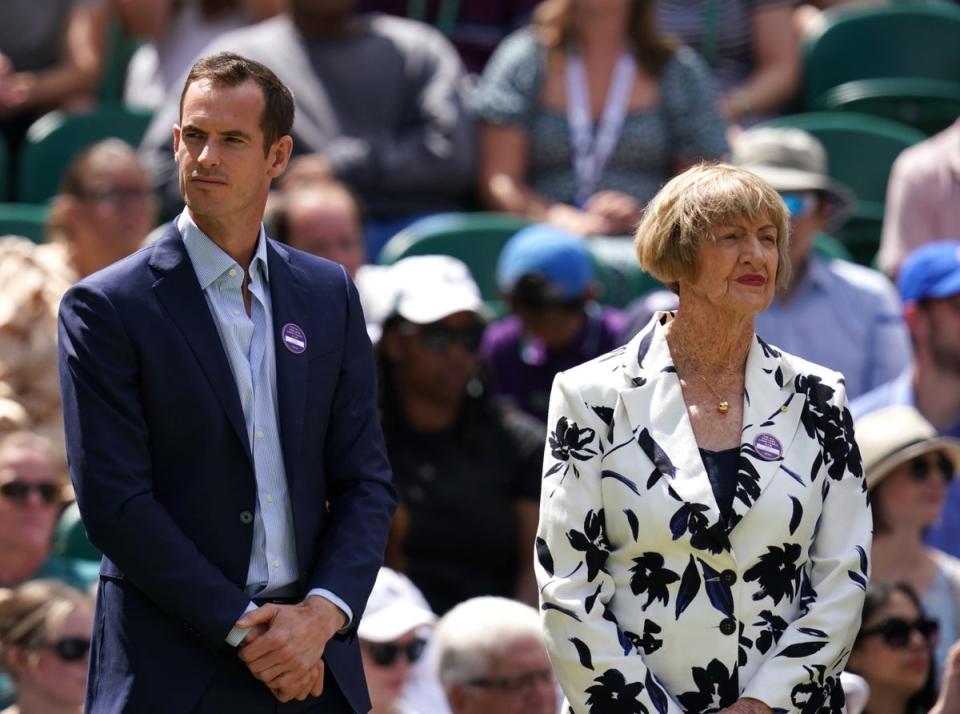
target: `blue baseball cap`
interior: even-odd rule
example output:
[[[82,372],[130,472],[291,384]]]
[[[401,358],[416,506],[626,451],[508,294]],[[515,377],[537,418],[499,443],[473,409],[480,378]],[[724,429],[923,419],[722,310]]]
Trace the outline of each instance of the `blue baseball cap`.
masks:
[[[939,299],[950,297],[960,293],[960,240],[935,242],[921,247],[910,253],[902,265],[898,274],[897,285],[904,303],[917,301],[930,298]]]
[[[522,277],[533,274],[542,276],[546,283],[549,296],[554,299],[569,300],[581,298],[586,295],[593,281],[593,261],[583,239],[562,229],[546,224],[537,224],[523,229],[517,233],[507,242],[499,255],[496,272],[498,288],[505,294],[511,293],[515,285]]]

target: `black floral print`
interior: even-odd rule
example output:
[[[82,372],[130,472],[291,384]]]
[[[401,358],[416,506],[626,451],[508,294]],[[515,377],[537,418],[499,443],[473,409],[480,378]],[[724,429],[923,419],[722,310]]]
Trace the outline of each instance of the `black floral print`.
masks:
[[[738,699],[739,693],[736,667],[731,674],[723,663],[717,659],[713,659],[706,667],[693,667],[692,672],[692,678],[698,689],[681,694],[677,698],[688,712],[695,712],[704,714],[717,711],[732,704]]]
[[[574,422],[568,421],[566,417],[560,417],[553,432],[547,437],[552,457],[558,461],[544,476],[547,477],[563,468],[564,476],[572,465],[575,474],[579,477],[579,471],[574,463],[570,462],[571,458],[575,461],[586,461],[597,455],[597,450],[589,448],[596,436],[595,430],[589,427],[581,428]]]
[[[817,439],[821,445],[826,459],[827,473],[833,480],[840,480],[847,471],[857,478],[863,478],[861,455],[853,437],[853,420],[848,408],[830,404],[835,392],[834,388],[824,383],[818,375],[797,375],[795,385],[796,391],[807,396],[801,417],[801,422],[809,436]]]
[[[800,589],[801,575],[796,563],[802,551],[799,544],[785,543],[781,546],[768,546],[765,554],[760,556],[758,563],[746,571],[743,578],[747,581],[758,581],[759,588],[753,596],[754,601],[769,597],[778,605],[784,597],[792,601]]]
[[[587,513],[582,531],[572,530],[568,532],[567,537],[572,547],[576,550],[584,553],[587,567],[587,579],[591,583],[600,571],[606,572],[604,567],[609,556],[609,544],[604,529],[604,520],[603,509],[597,512],[591,511]]]
[[[587,702],[590,714],[647,714],[648,709],[638,701],[638,697],[645,687],[640,682],[628,683],[621,672],[611,668],[595,679],[595,684],[586,690],[589,695]]]
[[[664,559],[661,554],[654,552],[648,552],[633,560],[635,564],[630,570],[632,577],[630,581],[631,590],[634,595],[647,594],[647,600],[641,607],[645,610],[653,601],[658,600],[664,605],[668,604],[669,598],[668,585],[679,580],[680,576],[675,572],[664,567]]]

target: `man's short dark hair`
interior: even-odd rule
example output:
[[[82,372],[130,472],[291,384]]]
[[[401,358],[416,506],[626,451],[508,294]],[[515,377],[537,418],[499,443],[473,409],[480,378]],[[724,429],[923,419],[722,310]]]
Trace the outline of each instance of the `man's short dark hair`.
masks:
[[[294,115],[294,103],[292,93],[270,68],[260,63],[230,52],[221,52],[216,54],[202,57],[193,64],[184,84],[180,99],[180,120],[182,121],[184,99],[187,91],[192,83],[202,80],[208,80],[217,85],[229,87],[236,87],[253,80],[260,88],[265,101],[260,120],[260,126],[264,135],[264,149],[265,155],[274,143],[283,136],[291,133]]]

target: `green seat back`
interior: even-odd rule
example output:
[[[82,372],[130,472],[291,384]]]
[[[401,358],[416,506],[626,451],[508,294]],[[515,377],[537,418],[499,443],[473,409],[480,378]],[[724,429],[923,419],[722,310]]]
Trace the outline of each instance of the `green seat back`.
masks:
[[[628,237],[597,237],[589,239],[588,244],[595,268],[595,280],[599,289],[597,300],[604,305],[624,307],[636,298],[650,291],[664,288],[660,282],[639,268],[633,241]]]
[[[0,236],[7,235],[16,235],[28,238],[36,243],[41,243],[44,239],[48,208],[46,204],[0,203]]]
[[[99,95],[101,103],[122,102],[127,67],[133,54],[139,46],[139,41],[124,32],[119,18],[113,17],[110,22],[104,70],[101,79]]]
[[[892,163],[904,149],[924,139],[924,134],[917,129],[886,119],[849,112],[821,112],[786,116],[769,121],[765,126],[794,127],[808,131],[822,142],[827,152],[830,176],[847,186],[855,193],[858,202],[855,212],[848,223],[834,232],[834,236],[842,241],[857,262],[868,264],[875,253],[879,242],[888,179]]]
[[[148,111],[127,109],[119,105],[104,105],[91,112],[80,114],[67,114],[57,111],[46,114],[33,123],[27,133],[20,157],[18,184],[18,198],[24,202],[41,203],[56,194],[63,173],[72,158],[85,147],[107,138],[114,137],[121,139],[134,146],[139,144],[153,115]]]
[[[90,543],[80,517],[80,512],[75,502],[64,510],[59,519],[54,534],[52,552],[57,555],[67,558],[94,561],[99,561],[102,555],[98,549]]]
[[[494,302],[500,298],[495,277],[497,259],[504,244],[517,232],[530,224],[527,220],[507,214],[488,212],[472,213],[454,213],[434,215],[418,220],[389,240],[380,253],[379,263],[387,265],[409,256],[438,254],[456,257],[468,266],[485,300]]]
[[[893,79],[937,80],[947,84],[960,84],[960,7],[950,4],[901,3],[883,6],[857,7],[838,7],[823,13],[823,24],[804,40],[804,99],[809,109],[834,107],[843,103],[845,93],[863,94],[865,88],[854,85],[836,95],[825,96],[833,89],[849,83],[864,80]],[[927,99],[915,96],[925,88],[917,87],[898,97],[900,90],[895,84],[866,87],[871,95],[884,94],[886,103],[869,104],[864,96],[859,100],[861,109],[873,108],[891,118],[908,119],[911,111],[932,112],[936,106],[925,106],[943,90],[927,85],[926,91],[937,90]],[[945,96],[952,97],[952,89]]]
[[[951,124],[960,114],[960,82],[929,79],[882,78],[849,81],[832,88],[819,97],[815,108],[831,111],[848,111],[888,118],[912,126],[929,135],[939,132]]]

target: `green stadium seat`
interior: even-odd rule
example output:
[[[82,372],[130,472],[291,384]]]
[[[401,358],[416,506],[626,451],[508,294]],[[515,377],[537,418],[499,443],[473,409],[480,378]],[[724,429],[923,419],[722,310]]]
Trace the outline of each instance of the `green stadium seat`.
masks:
[[[888,118],[909,124],[929,134],[944,128],[960,115],[960,8],[953,4],[899,3],[880,7],[840,7],[825,12],[823,25],[804,40],[804,100],[808,109],[854,111]]]
[[[589,239],[588,246],[594,262],[596,282],[599,287],[598,301],[605,305],[624,307],[634,299],[650,291],[664,287],[657,279],[640,269],[637,260],[633,241],[630,237],[617,236],[613,237],[596,237]]]
[[[48,208],[46,204],[0,203],[0,236],[7,235],[16,235],[28,238],[36,243],[42,243],[44,239]]]
[[[765,126],[794,127],[808,131],[823,143],[828,155],[830,175],[853,190],[857,197],[858,202],[855,212],[847,224],[833,233],[846,247],[858,263],[869,264],[878,247],[883,217],[887,183],[892,164],[902,150],[926,138],[918,129],[891,120],[849,112],[816,112],[782,117],[766,122]]]
[[[122,102],[125,83],[127,66],[133,54],[139,46],[139,41],[125,33],[119,18],[115,17],[110,20],[104,69],[100,84],[99,99],[103,103]]]
[[[18,198],[24,202],[41,203],[56,194],[64,170],[74,156],[84,148],[103,139],[114,137],[121,139],[134,146],[138,145],[152,117],[152,113],[148,111],[127,109],[119,105],[104,105],[91,112],[79,114],[68,114],[57,111],[46,114],[31,125],[21,152],[18,176]]]
[[[52,553],[65,558],[100,562],[102,555],[99,550],[90,543],[83,525],[77,503],[72,503],[63,512],[58,521],[53,538]]]

